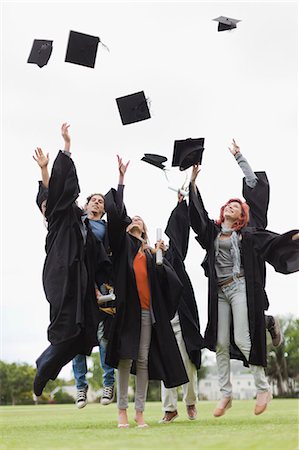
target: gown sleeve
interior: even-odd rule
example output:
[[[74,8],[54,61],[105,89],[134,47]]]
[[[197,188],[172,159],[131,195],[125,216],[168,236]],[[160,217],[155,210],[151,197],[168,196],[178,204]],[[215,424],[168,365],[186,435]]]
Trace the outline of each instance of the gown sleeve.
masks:
[[[169,237],[169,248],[166,253],[166,257],[168,261],[172,264],[176,254],[180,261],[184,261],[186,257],[187,253],[189,240],[190,230],[188,213],[188,209],[186,201],[184,200],[175,207],[170,216],[165,230],[165,234]]]
[[[117,253],[126,234],[127,226],[131,223],[131,219],[127,214],[125,206],[123,200],[123,193],[124,187],[123,185],[119,185],[117,190],[112,188],[105,196],[105,209],[107,214],[108,226],[108,233],[109,243],[113,254]]]
[[[282,234],[278,234],[267,230],[257,230],[254,234],[254,239],[263,259],[267,262],[272,265],[275,270],[280,273],[287,274],[293,273],[299,270],[299,240],[292,240],[292,236],[298,232],[298,230],[292,230]]]
[[[48,199],[46,209],[46,218],[49,220],[51,216],[53,216],[63,212],[71,206],[79,196],[80,191],[78,179],[75,166],[73,160],[66,154],[61,151],[59,151],[53,165],[49,182]]]
[[[196,239],[199,243],[204,249],[208,249],[211,241],[217,233],[217,227],[214,221],[209,218],[207,211],[206,211],[200,194],[197,188],[195,193],[193,187],[190,183],[189,190],[189,214],[190,224],[194,232],[197,234]]]
[[[270,192],[269,183],[266,172],[254,172],[257,178],[257,182],[255,187],[251,188],[246,182],[245,176],[243,179],[243,187],[242,194],[250,208],[250,218],[248,226],[252,227],[265,228],[267,227],[267,216],[269,201]]]

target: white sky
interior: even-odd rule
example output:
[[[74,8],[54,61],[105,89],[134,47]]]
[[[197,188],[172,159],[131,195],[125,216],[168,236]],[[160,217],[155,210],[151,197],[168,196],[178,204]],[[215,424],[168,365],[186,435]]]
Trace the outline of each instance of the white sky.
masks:
[[[176,202],[176,194],[169,190],[163,172],[139,160],[145,152],[167,155],[170,168],[174,139],[205,137],[205,149],[199,182],[206,207],[212,218],[217,218],[220,206],[231,196],[241,196],[241,172],[227,148],[234,136],[254,170],[266,170],[271,184],[271,193],[268,230],[282,232],[298,227],[298,143],[297,139],[298,69],[298,23],[297,2],[125,2],[2,2],[2,83],[1,155],[2,207],[2,360],[33,363],[48,344],[46,336],[49,313],[41,282],[46,231],[35,200],[40,173],[32,155],[37,145],[49,152],[52,163],[62,143],[59,126],[65,121],[71,123],[72,150],[81,186],[81,205],[91,192],[106,192],[117,183],[116,153],[131,161],[126,180],[125,198],[129,215],[140,214],[147,224],[154,244],[156,227],[165,228],[168,217]],[[298,314],[298,274],[282,276],[269,267],[267,271],[267,290],[272,314]],[[110,54],[99,45],[95,70],[64,62],[67,42],[70,29],[97,36],[110,48]],[[196,293],[202,329],[205,328],[207,316],[207,281],[200,266],[204,253],[196,242],[192,232],[186,265]],[[151,119],[127,126],[121,124],[115,98],[141,90],[151,99]],[[26,63],[34,39],[53,39],[53,51],[48,65],[42,68]],[[221,15],[241,19],[237,29],[231,32],[217,32],[217,23],[211,20]],[[173,168],[168,175],[176,188],[184,182],[186,175]],[[60,375],[69,376],[69,364]]]

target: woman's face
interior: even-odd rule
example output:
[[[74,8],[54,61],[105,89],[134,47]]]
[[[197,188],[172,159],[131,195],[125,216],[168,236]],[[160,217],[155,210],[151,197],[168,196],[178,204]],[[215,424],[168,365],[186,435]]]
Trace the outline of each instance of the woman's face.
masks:
[[[138,229],[141,233],[144,232],[144,223],[142,219],[138,216],[134,216],[133,218],[132,216],[132,221],[127,228],[127,231],[131,231],[133,228]]]
[[[228,218],[234,220],[236,220],[241,219],[242,215],[242,210],[241,206],[239,202],[233,201],[234,202],[230,202],[224,209],[224,213],[223,211],[224,217],[224,218]]]

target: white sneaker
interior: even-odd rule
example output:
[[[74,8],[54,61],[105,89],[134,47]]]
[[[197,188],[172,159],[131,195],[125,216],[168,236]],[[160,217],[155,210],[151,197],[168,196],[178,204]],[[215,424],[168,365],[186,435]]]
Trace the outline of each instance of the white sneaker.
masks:
[[[102,396],[100,402],[103,405],[107,405],[113,402],[115,394],[114,387],[115,386],[107,386],[109,387],[104,387],[103,390]]]
[[[76,403],[77,408],[80,409],[86,406],[87,402],[87,388],[85,388],[77,390],[77,394]]]

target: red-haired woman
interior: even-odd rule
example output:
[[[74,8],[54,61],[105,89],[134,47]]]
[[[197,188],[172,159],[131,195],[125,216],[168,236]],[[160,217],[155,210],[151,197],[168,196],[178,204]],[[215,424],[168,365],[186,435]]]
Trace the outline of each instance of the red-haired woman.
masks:
[[[205,272],[209,279],[208,322],[205,334],[205,346],[216,353],[220,389],[222,397],[214,412],[215,417],[221,417],[232,404],[232,385],[230,379],[230,358],[242,359],[245,365],[251,367],[257,391],[255,410],[256,415],[263,413],[272,397],[271,391],[264,372],[266,364],[266,345],[264,312],[268,304],[266,293],[264,289],[264,262],[268,262],[280,273],[291,273],[299,270],[299,252],[298,229],[281,235],[266,230],[247,226],[249,219],[249,206],[238,198],[231,199],[221,208],[219,221],[210,220],[195,182],[201,167],[194,164],[191,179],[189,209],[191,226],[197,235],[196,239],[207,252],[203,265]]]

